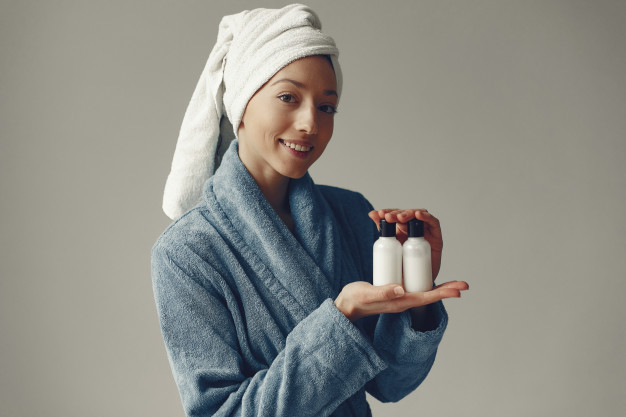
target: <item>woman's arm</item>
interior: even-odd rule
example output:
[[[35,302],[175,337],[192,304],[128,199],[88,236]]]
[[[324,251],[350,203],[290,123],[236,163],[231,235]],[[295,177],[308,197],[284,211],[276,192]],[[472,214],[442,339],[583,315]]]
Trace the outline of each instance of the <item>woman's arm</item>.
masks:
[[[387,366],[378,355],[367,338],[341,313],[329,299],[296,326],[287,337],[284,348],[267,368],[257,372],[252,372],[247,359],[243,357],[238,338],[246,337],[245,331],[237,329],[229,308],[233,301],[218,290],[207,286],[199,279],[186,272],[160,248],[155,245],[152,261],[153,285],[162,331],[173,372],[186,411],[189,416],[233,415],[316,416],[328,415]]]
[[[433,364],[438,346],[447,324],[447,315],[440,300],[452,297],[460,297],[462,291],[469,289],[466,282],[450,282],[436,286],[431,291],[416,293],[405,293],[403,287],[396,284],[380,287],[375,287],[365,281],[346,285],[335,302],[348,318],[355,322],[370,337],[377,352],[386,362],[387,368],[376,376],[366,387],[369,393],[381,401],[397,401],[411,392],[423,381]],[[440,266],[442,245],[441,230],[437,219],[425,210],[399,210],[395,209],[373,210],[368,215],[377,226],[381,217],[398,224],[397,237],[402,243],[406,238],[406,222],[413,218],[418,218],[426,223],[426,236],[433,248],[433,277],[437,276]],[[367,256],[363,258],[369,267],[372,258]],[[370,280],[369,276],[363,278]]]

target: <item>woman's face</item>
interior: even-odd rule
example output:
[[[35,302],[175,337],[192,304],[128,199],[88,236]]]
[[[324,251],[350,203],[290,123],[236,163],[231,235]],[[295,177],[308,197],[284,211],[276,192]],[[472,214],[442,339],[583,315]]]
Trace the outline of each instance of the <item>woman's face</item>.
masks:
[[[293,178],[301,178],[313,163],[321,156],[333,133],[334,120],[338,99],[335,73],[327,59],[318,55],[297,60],[277,72],[262,88],[258,90],[248,103],[238,131],[240,158],[250,173],[258,181],[273,181],[278,176]]]

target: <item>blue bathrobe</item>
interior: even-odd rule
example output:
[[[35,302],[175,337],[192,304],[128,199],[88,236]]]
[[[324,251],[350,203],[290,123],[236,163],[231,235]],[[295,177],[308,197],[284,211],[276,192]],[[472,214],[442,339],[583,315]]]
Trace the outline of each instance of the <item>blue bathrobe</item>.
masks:
[[[377,236],[376,227],[367,214],[373,208],[361,194],[342,189],[314,184],[309,175],[289,183],[289,202],[294,224],[294,234],[290,231],[269,204],[239,158],[236,140],[228,150],[217,172],[205,185],[203,202],[176,221],[160,236],[152,250],[152,273],[154,293],[167,353],[186,413],[190,416],[371,416],[365,392],[384,402],[399,400],[415,389],[430,370],[448,318],[441,302],[433,305],[430,313],[432,331],[413,331],[410,313],[386,314],[361,319],[352,324],[332,303],[344,285],[356,281],[372,281],[372,246]]]

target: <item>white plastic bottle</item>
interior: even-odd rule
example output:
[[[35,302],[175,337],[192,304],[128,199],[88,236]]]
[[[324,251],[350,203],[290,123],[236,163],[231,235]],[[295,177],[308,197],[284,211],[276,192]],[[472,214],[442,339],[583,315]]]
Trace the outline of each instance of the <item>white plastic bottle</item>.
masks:
[[[374,243],[373,250],[373,285],[378,286],[395,283],[396,284],[402,284],[402,246],[396,238],[396,223],[387,223],[384,219],[380,219],[380,238]]]
[[[404,287],[407,292],[422,292],[431,290],[433,286],[432,274],[431,251],[430,243],[424,239],[424,223],[417,219],[413,219],[407,224],[408,232],[408,238],[403,246],[403,267]]]

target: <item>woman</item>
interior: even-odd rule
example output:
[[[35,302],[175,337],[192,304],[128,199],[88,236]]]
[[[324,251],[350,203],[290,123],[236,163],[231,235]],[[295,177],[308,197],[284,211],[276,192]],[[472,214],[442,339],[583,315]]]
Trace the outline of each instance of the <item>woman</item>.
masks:
[[[414,216],[427,222],[427,237],[433,247],[433,276],[439,271],[442,242],[438,220],[425,210],[375,210],[359,193],[315,184],[306,171],[323,152],[332,135],[336,109],[341,91],[341,73],[333,40],[320,32],[317,16],[306,6],[293,5],[277,10],[258,9],[223,18],[215,46],[186,113],[164,197],[164,211],[177,220],[166,230],[153,247],[152,270],[155,296],[167,351],[185,410],[189,416],[229,415],[340,416],[365,416],[371,414],[365,398],[366,390],[382,401],[397,401],[415,389],[428,373],[448,319],[440,299],[458,296],[468,285],[462,282],[445,283],[426,293],[405,294],[401,285],[372,287],[372,247],[379,218],[405,223]],[[227,132],[231,127],[237,138],[228,144]],[[400,226],[399,239],[406,239],[405,228]],[[430,304],[426,310],[410,309]],[[220,148],[227,148],[222,158]]]

